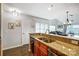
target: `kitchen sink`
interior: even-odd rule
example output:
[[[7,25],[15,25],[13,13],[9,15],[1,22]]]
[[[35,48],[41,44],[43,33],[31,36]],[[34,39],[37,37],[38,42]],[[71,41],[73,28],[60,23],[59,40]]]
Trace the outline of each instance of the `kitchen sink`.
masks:
[[[55,41],[54,40],[42,37],[43,38],[38,38],[38,39],[43,41],[47,43],[51,43]]]

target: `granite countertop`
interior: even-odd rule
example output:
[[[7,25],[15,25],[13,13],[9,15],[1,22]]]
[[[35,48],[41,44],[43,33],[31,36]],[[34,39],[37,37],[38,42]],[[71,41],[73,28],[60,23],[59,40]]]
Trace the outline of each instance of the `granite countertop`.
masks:
[[[71,56],[79,56],[79,47],[71,44],[66,43],[56,40],[55,42],[47,43],[43,41],[38,39],[39,38],[44,36],[35,35],[33,36],[32,37],[44,44],[47,45],[47,46],[52,48],[66,55]]]
[[[54,34],[48,34],[51,35],[61,37],[72,39],[77,40],[79,40],[79,36],[76,35],[72,36],[65,36]]]

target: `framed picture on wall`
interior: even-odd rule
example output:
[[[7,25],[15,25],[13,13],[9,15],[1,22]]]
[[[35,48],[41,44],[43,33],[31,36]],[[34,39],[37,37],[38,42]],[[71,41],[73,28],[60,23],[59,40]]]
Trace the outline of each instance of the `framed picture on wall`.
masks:
[[[14,29],[14,23],[8,23],[8,29]]]

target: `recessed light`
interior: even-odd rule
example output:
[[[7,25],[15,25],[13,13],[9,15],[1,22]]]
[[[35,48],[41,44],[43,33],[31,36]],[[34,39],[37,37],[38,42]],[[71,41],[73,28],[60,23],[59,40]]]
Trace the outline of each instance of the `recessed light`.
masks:
[[[49,6],[48,10],[51,11],[51,8]]]

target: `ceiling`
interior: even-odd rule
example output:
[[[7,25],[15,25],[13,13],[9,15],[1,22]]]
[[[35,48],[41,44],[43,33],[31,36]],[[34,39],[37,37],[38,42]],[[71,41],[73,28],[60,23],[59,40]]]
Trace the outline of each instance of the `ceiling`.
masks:
[[[65,22],[66,20],[66,11],[68,11],[70,12],[68,13],[73,15],[73,17],[69,17],[69,19],[73,19],[74,21],[74,23],[79,24],[78,20],[79,22],[79,11],[78,13],[79,9],[79,4],[78,3],[8,3],[7,5],[18,8],[19,9],[24,13],[30,15],[42,18],[50,20],[55,20],[56,19],[62,22]],[[50,6],[52,4],[53,6],[51,11],[48,11],[49,4]]]

